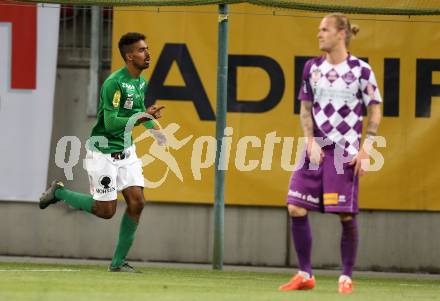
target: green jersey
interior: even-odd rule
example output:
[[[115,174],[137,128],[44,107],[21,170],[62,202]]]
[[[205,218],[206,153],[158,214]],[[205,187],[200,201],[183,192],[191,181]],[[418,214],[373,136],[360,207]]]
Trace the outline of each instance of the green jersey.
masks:
[[[145,112],[144,95],[147,88],[147,81],[141,76],[137,78],[133,78],[126,67],[124,67],[112,73],[105,81],[102,86],[100,93],[100,99],[96,123],[93,128],[91,134],[91,138],[104,137],[108,140],[108,147],[104,147],[94,140],[94,145],[96,149],[106,154],[116,152],[120,152],[124,150],[124,133],[126,125],[130,117],[136,113]],[[144,125],[148,128],[153,127],[154,123],[150,122]],[[131,133],[129,133],[129,142],[128,146],[132,145],[132,140]]]

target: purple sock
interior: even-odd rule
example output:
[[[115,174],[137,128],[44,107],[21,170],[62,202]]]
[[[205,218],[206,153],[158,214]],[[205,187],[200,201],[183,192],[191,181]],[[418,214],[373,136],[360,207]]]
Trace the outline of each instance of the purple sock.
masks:
[[[311,261],[312,239],[312,235],[307,215],[300,217],[291,217],[291,229],[292,237],[297,255],[300,270],[309,273],[310,276],[312,276]]]
[[[342,274],[347,276],[352,277],[352,273],[356,258],[358,242],[359,238],[357,221],[355,215],[351,220],[345,221],[341,221],[342,226],[341,247],[341,253],[343,269],[343,273]]]

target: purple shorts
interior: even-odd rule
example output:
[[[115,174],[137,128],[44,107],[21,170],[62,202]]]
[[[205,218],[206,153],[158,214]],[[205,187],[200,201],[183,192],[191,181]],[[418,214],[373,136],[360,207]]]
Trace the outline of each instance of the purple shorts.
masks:
[[[354,166],[349,166],[348,163],[335,163],[334,156],[334,149],[323,149],[325,155],[322,162],[312,170],[314,168],[308,168],[312,165],[305,154],[304,164],[301,168],[293,172],[291,177],[287,199],[287,204],[291,204],[308,210],[335,213],[358,213],[358,177],[354,175]]]

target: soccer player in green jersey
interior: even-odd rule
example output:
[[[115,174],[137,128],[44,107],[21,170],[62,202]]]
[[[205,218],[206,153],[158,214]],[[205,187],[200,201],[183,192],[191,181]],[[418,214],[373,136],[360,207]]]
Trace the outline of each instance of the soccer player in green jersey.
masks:
[[[89,177],[91,194],[84,194],[66,189],[61,181],[54,181],[40,199],[39,206],[42,210],[61,200],[74,208],[88,212],[105,219],[111,219],[116,212],[117,200],[117,192],[121,190],[127,204],[127,208],[121,221],[119,237],[109,270],[113,272],[137,272],[125,260],[134,239],[140,216],[144,206],[142,162],[136,155],[135,146],[132,142],[131,131],[126,135],[127,122],[134,114],[146,112],[151,118],[142,117],[136,120],[136,125],[142,123],[147,129],[156,128],[155,119],[160,117],[160,111],[163,107],[152,106],[146,109],[144,103],[144,95],[148,84],[141,75],[142,71],[150,66],[150,53],[144,35],[139,33],[127,33],[120,38],[119,47],[120,52],[125,62],[125,66],[111,74],[103,83],[100,93],[100,100],[96,123],[92,130],[87,149],[86,162],[85,166]]]

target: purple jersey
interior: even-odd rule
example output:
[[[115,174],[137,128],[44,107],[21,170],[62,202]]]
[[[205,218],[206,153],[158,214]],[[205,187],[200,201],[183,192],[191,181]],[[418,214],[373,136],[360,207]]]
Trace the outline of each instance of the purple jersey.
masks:
[[[311,59],[306,62],[303,73],[302,84],[299,95],[300,101],[313,101],[313,107],[312,112],[314,120],[314,130],[315,136],[327,138],[345,149],[349,154],[354,155],[358,152],[360,139],[362,132],[362,104],[368,105],[380,103],[382,100],[379,92],[374,74],[369,64],[349,54],[345,61],[336,65],[332,65],[328,63],[324,56]]]

